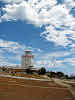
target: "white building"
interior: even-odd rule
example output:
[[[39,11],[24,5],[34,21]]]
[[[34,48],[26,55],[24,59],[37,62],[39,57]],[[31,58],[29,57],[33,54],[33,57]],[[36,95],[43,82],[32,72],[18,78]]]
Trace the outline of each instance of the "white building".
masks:
[[[33,65],[33,60],[34,56],[32,55],[32,51],[28,50],[26,50],[25,53],[26,54],[22,56],[22,63],[21,64],[22,68],[27,69],[27,68],[31,68],[35,65]]]

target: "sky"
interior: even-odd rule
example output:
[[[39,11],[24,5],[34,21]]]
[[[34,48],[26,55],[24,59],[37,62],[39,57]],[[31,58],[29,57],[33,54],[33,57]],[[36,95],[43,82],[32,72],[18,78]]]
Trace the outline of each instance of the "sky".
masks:
[[[0,0],[0,66],[6,66],[4,65],[11,66],[21,65],[21,57],[26,49],[30,49],[32,50],[35,57],[34,60],[34,64],[36,68],[44,67],[48,70],[53,71],[61,71],[67,74],[75,74],[75,0]]]

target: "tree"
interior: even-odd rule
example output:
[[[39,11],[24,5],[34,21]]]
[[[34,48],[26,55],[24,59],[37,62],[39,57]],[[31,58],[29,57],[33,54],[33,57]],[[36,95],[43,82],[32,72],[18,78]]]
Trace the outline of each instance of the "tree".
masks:
[[[57,72],[56,74],[58,78],[64,77],[64,73],[62,72]]]
[[[43,67],[41,68],[40,68],[38,72],[40,76],[41,75],[44,75],[46,73],[46,69]]]
[[[64,75],[64,79],[69,79],[69,76],[68,75]]]
[[[56,78],[54,77],[59,78],[64,77],[64,73],[60,72],[55,72],[51,71],[51,73],[50,71],[48,76],[52,78]]]
[[[27,69],[26,70],[27,75],[28,74],[32,74],[32,70],[29,68]]]
[[[2,71],[6,72],[4,71],[8,70],[4,67],[2,67]]]
[[[49,74],[49,77],[54,78],[52,77],[56,77],[56,73],[51,71]]]
[[[69,78],[71,79],[75,79],[75,75],[72,74],[72,76],[71,74]]]

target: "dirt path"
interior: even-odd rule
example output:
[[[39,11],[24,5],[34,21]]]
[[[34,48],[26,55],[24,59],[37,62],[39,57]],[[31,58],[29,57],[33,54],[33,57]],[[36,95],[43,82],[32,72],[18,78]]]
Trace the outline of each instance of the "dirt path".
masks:
[[[55,83],[56,83],[63,86],[67,87],[73,96],[75,100],[75,82],[72,83],[72,82],[62,80],[58,79],[53,79]],[[71,85],[74,84],[73,86]]]

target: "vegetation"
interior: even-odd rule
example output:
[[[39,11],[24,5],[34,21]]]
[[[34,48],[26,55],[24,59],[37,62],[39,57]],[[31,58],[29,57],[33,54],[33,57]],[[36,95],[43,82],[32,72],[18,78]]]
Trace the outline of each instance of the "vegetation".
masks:
[[[56,74],[58,78],[61,78],[65,76],[64,73],[60,72],[57,72]]]
[[[69,76],[64,74],[63,72],[51,72],[53,71],[47,73],[47,75],[51,78],[58,78],[65,79],[69,79]]]
[[[27,69],[26,70],[27,75],[28,74],[32,74],[33,73],[31,69],[29,68]]]
[[[72,75],[68,78],[71,79],[75,79],[75,75]]]
[[[48,76],[51,78],[56,77],[56,73],[51,71],[52,72],[48,72]]]
[[[27,73],[28,75],[30,75],[32,74],[35,75],[35,74],[38,75],[40,77],[41,75],[47,75],[48,77],[50,77],[50,78],[60,78],[60,79],[74,79],[75,80],[75,75],[70,75],[70,76],[66,75],[63,72],[54,72],[54,71],[51,71],[51,72],[46,72],[46,70],[45,67],[40,68],[38,71],[35,71],[31,69],[31,67],[28,68],[28,69],[25,69],[25,71],[22,72],[17,72],[11,69],[11,74],[12,76],[15,76],[16,74],[19,74],[24,77],[24,74]],[[8,68],[5,67],[0,68],[1,71],[3,72],[9,73]],[[24,72],[26,72],[24,73]],[[21,74],[22,74],[22,75]],[[38,75],[39,74],[39,75]]]
[[[7,71],[7,68],[3,67],[2,66],[2,71],[6,71],[5,72]]]
[[[46,73],[46,69],[43,67],[41,68],[40,68],[38,72],[40,76],[41,75],[44,75]]]

